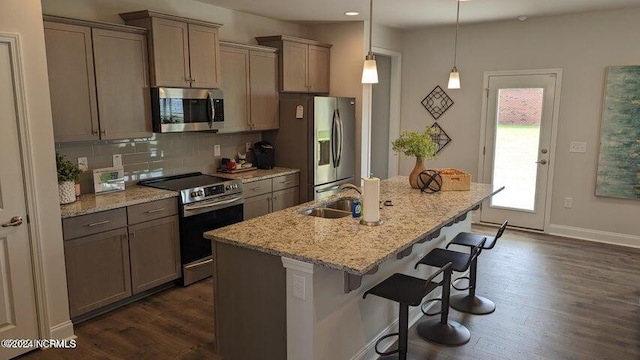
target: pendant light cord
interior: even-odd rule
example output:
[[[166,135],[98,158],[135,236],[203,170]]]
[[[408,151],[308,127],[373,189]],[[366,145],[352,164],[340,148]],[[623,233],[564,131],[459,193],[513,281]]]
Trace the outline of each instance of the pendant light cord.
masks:
[[[369,32],[369,49],[367,57],[368,58],[372,56],[372,34],[373,14],[373,0],[370,0],[370,11],[369,18],[370,16],[369,23],[370,21]]]
[[[458,38],[459,22],[460,4],[460,0],[456,0],[457,2],[457,10],[456,29],[454,47],[454,69],[456,68],[457,60],[457,46]]]

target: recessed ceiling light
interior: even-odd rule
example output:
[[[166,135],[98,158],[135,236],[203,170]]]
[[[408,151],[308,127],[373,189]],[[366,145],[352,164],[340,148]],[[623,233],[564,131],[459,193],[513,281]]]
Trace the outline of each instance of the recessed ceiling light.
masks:
[[[522,22],[526,21],[528,18],[527,16],[521,15],[523,16],[518,16],[517,19]]]
[[[349,16],[355,16],[359,15],[359,12],[351,11],[349,11],[344,13],[346,14],[344,15]]]

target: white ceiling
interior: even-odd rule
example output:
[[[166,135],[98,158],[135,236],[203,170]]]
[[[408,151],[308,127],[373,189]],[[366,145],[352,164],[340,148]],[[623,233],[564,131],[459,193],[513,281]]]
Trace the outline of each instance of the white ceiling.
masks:
[[[226,8],[263,16],[275,19],[300,23],[329,22],[355,20],[364,20],[368,18],[369,0],[196,0]],[[513,19],[523,15],[530,18],[544,16],[636,7],[640,7],[640,0],[468,0],[463,0],[460,13],[461,23],[474,23]],[[455,23],[456,0],[374,0],[374,22],[397,28],[404,29],[442,25]],[[348,17],[343,14],[347,11],[358,11],[361,15],[354,17]]]

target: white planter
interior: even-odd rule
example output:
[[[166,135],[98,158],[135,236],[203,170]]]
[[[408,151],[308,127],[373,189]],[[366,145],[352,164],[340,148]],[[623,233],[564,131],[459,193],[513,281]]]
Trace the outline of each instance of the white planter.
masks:
[[[60,204],[68,204],[74,202],[76,199],[75,189],[75,185],[74,181],[65,181],[58,184]]]

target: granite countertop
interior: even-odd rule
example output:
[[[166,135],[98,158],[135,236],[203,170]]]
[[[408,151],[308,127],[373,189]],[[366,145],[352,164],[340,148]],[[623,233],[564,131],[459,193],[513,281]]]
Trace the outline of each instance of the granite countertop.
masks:
[[[358,195],[355,191],[349,190],[320,201],[313,201],[205,233],[205,238],[279,256],[283,256],[358,275],[364,275],[378,265],[459,216],[466,213],[496,192],[490,184],[472,183],[470,191],[450,191],[427,194],[410,187],[406,176],[399,176],[381,182],[381,201],[392,200],[394,206],[384,206],[379,212],[385,224],[371,227],[360,225],[357,220],[349,216],[337,219],[328,219],[300,214],[302,210],[321,205],[347,195]]]
[[[67,218],[94,213],[102,211],[124,207],[179,196],[178,192],[171,191],[136,185],[128,185],[124,191],[114,192],[103,194],[89,194],[81,195],[79,199],[75,202],[70,204],[60,206],[62,219]]]
[[[232,174],[228,173],[217,172],[212,174],[211,175],[227,179],[241,179],[244,183],[248,183],[261,180],[292,174],[298,173],[301,171],[298,169],[293,169],[281,167],[275,167],[269,170],[264,170],[260,169],[249,171]]]

